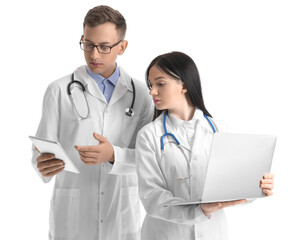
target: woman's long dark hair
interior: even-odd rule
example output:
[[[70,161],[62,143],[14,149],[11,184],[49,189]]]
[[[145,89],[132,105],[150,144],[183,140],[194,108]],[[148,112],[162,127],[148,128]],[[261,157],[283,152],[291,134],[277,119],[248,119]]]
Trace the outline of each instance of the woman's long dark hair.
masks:
[[[189,56],[181,52],[172,52],[157,56],[152,62],[151,62],[146,71],[146,82],[149,88],[150,84],[149,79],[149,74],[151,67],[156,66],[162,71],[169,76],[175,79],[180,80],[184,83],[187,89],[187,93],[192,104],[197,108],[201,110],[208,116],[212,117],[210,113],[207,110],[204,103],[199,73],[195,63]],[[161,114],[163,110],[157,110],[155,107],[154,116],[154,120]]]

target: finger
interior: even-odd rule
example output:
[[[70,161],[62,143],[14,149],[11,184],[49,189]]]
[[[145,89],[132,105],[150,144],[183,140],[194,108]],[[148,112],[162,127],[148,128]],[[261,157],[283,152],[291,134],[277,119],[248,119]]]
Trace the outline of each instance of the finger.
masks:
[[[101,135],[94,132],[93,135],[94,138],[100,142],[105,143],[103,142],[108,142],[107,138]]]
[[[229,207],[232,206],[245,203],[248,201],[246,200],[235,200],[237,201],[232,201],[224,202],[220,203],[222,204],[221,208]]]
[[[215,203],[210,203],[200,204],[202,205],[202,209],[210,212],[213,211],[217,210],[216,211],[222,206],[220,202],[213,202]]]
[[[268,189],[264,189],[262,190],[266,195],[267,196],[272,196],[273,195],[273,191]]]
[[[97,165],[99,163],[93,162],[85,162],[86,165]]]
[[[90,165],[93,164],[97,164],[97,162],[95,158],[90,158],[84,157],[80,155],[80,159],[86,164]]]
[[[263,179],[259,182],[261,182],[261,184],[272,184],[274,182],[273,179]]]
[[[262,184],[259,186],[263,189],[266,189],[271,190],[275,187],[274,186],[273,184]]]
[[[39,172],[44,176],[49,176],[49,174],[53,174],[51,173],[56,172],[61,169],[64,169],[65,166],[64,165],[62,166],[55,166],[47,168],[44,169]]]
[[[53,159],[55,156],[53,153],[43,153],[39,154],[39,155],[36,160],[38,161],[36,162],[41,162]]]
[[[79,153],[82,157],[89,158],[96,158],[99,154],[99,152],[95,153],[97,152],[79,152]]]
[[[64,167],[57,169],[56,171],[50,172],[46,174],[45,173],[45,177],[51,177],[57,174],[63,170],[64,170]]]
[[[99,152],[99,147],[98,145],[90,146],[76,146],[78,145],[74,146],[77,151],[80,152]]]
[[[273,179],[274,178],[274,174],[270,173],[266,173],[265,175],[264,173],[263,179]]]
[[[41,170],[52,167],[59,166],[63,166],[64,164],[64,162],[63,161],[58,159],[53,159],[55,160],[51,160],[40,162],[37,164],[37,167],[40,171]]]

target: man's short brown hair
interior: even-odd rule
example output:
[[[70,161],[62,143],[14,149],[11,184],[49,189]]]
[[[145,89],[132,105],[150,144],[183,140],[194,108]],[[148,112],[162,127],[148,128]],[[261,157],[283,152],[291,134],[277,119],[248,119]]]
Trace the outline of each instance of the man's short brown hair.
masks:
[[[115,24],[118,35],[120,39],[121,40],[125,40],[124,39],[126,32],[127,27],[125,18],[123,16],[120,12],[108,6],[102,5],[100,5],[89,10],[86,15],[84,19],[83,27],[85,28],[85,26],[95,27],[101,24],[103,24],[109,22]]]

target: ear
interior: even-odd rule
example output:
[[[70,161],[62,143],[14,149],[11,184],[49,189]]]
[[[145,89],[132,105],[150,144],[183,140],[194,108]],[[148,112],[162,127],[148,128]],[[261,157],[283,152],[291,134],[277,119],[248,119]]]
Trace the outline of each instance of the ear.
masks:
[[[182,88],[181,93],[183,94],[187,92],[187,89],[183,81],[182,83]]]
[[[120,44],[120,48],[118,52],[118,55],[122,55],[126,49],[128,45],[128,41],[127,40],[123,40]]]

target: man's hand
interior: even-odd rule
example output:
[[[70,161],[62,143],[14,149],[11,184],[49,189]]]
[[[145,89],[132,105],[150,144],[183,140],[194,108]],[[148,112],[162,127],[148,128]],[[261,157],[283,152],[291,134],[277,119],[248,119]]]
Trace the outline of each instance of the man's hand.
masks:
[[[93,133],[94,138],[99,141],[99,145],[89,146],[75,146],[75,148],[79,153],[81,159],[85,164],[90,165],[94,165],[103,163],[107,161],[112,162],[114,162],[114,151],[112,146],[109,141],[105,137],[100,135],[96,133]]]
[[[41,174],[45,177],[51,177],[57,174],[63,170],[65,166],[64,162],[62,160],[56,159],[55,160],[55,155],[51,153],[41,153],[37,158],[37,167]]]

